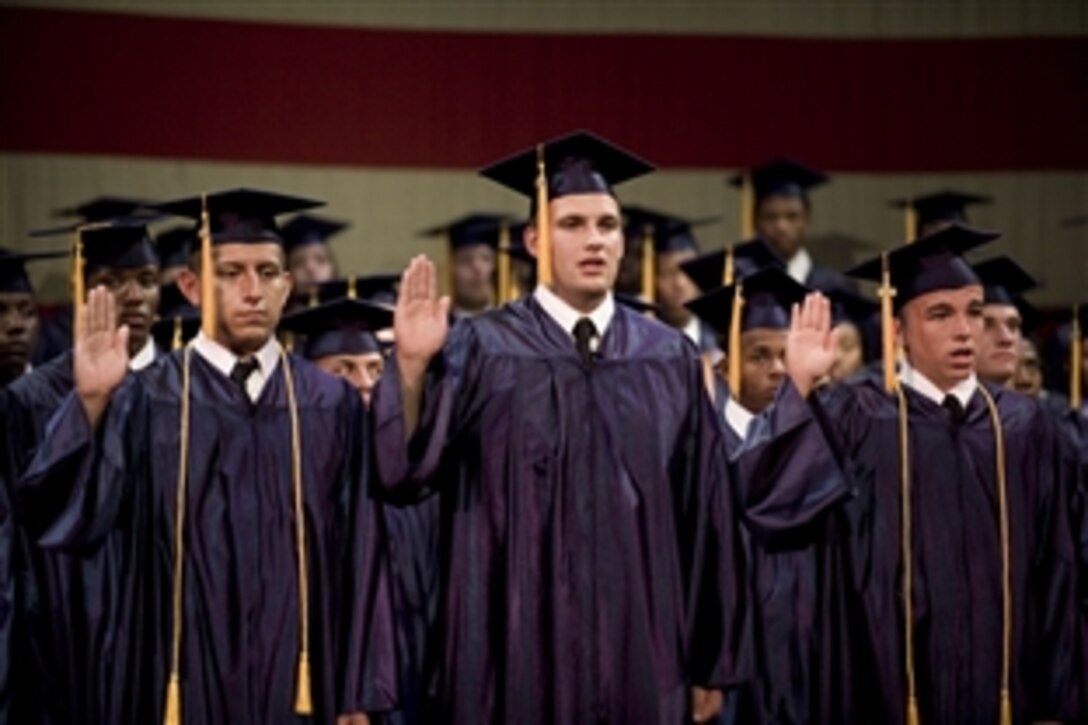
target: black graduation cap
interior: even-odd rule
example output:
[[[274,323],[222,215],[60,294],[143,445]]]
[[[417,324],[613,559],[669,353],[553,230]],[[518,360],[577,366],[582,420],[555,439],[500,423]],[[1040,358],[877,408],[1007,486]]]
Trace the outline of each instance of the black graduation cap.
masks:
[[[984,287],[984,304],[998,304],[1019,305],[1021,295],[1038,285],[1036,280],[1022,267],[1009,256],[999,256],[973,265],[974,270]]]
[[[831,304],[832,324],[837,325],[847,322],[853,323],[856,327],[862,328],[874,318],[881,308],[878,302],[851,290],[844,288],[834,288],[824,293],[828,298]]]
[[[346,278],[328,281],[313,285],[306,295],[311,303],[321,304],[345,298],[366,300],[375,303],[394,304],[401,275],[392,273],[382,273],[356,277],[350,276]]]
[[[147,227],[162,216],[127,216],[97,222],[73,224],[62,227],[32,231],[30,237],[48,237],[62,235],[72,235],[79,231],[85,270],[104,267],[113,268],[134,268],[159,265],[159,258]]]
[[[974,229],[958,224],[954,224],[887,253],[891,285],[896,291],[892,306],[896,312],[912,299],[930,292],[980,284],[978,276],[962,256],[968,251],[1000,237],[999,232]],[[848,276],[880,282],[882,278],[883,267],[882,256],[877,256],[847,271]]]
[[[65,251],[29,253],[16,252],[5,248],[0,248],[0,292],[7,293],[33,293],[33,287],[25,267],[26,263],[38,260],[62,258],[69,254]]]
[[[949,190],[945,190],[909,199],[898,199],[891,202],[894,207],[902,209],[913,209],[916,214],[916,229],[920,232],[933,223],[950,222],[967,224],[966,207],[979,204],[988,204],[993,201],[992,197]]]
[[[638,206],[624,206],[623,211],[625,222],[625,233],[628,239],[639,239],[651,233],[654,242],[655,252],[659,254],[676,251],[691,250],[698,251],[698,245],[692,233],[692,229],[719,221],[721,217],[709,217],[697,219],[689,219]]]
[[[199,244],[198,229],[190,224],[185,226],[172,228],[159,234],[155,237],[155,244],[157,249],[161,267],[168,267],[187,266],[191,255],[198,249]]]
[[[733,248],[734,268],[735,276],[742,277],[750,275],[768,266],[785,267],[780,257],[761,239],[757,238],[737,244]],[[680,263],[680,267],[692,280],[701,291],[706,292],[722,286],[724,278],[726,255],[725,250],[717,250]]]
[[[86,222],[98,222],[120,217],[132,216],[149,207],[151,201],[122,197],[104,196],[96,198],[75,206],[57,211],[55,215],[65,217],[77,217]]]
[[[302,352],[305,357],[312,360],[332,355],[359,354],[382,352],[383,347],[374,334],[393,325],[393,312],[390,307],[362,300],[346,297],[286,315],[281,322],[281,327],[290,332],[305,337]]]
[[[212,244],[228,243],[257,243],[282,242],[281,230],[276,222],[276,217],[288,213],[303,211],[323,206],[324,202],[275,192],[245,188],[239,188],[206,194],[206,200]],[[201,195],[151,205],[152,208],[161,212],[201,221],[203,202]]]
[[[296,216],[282,226],[281,233],[285,250],[288,253],[297,248],[314,244],[327,244],[329,239],[336,234],[348,228],[350,223],[329,218],[306,214],[301,214]]]
[[[183,294],[176,283],[161,285],[158,314],[159,318],[152,326],[151,335],[161,350],[176,350],[189,340],[195,337],[200,327],[200,312]]]
[[[420,235],[430,237],[444,236],[452,249],[459,249],[483,244],[498,249],[502,228],[511,229],[516,221],[508,215],[493,213],[471,213],[448,223],[423,230]]]
[[[828,175],[821,171],[809,167],[797,161],[787,158],[778,158],[750,169],[748,173],[734,176],[729,180],[732,186],[743,187],[745,176],[749,177],[754,188],[756,203],[768,197],[779,196],[806,198],[809,190],[828,181]]]
[[[740,331],[762,328],[771,329],[789,329],[792,304],[803,302],[809,290],[778,267],[767,267],[743,278],[743,303],[740,324]],[[725,339],[729,339],[735,299],[736,285],[715,288],[685,304],[694,314],[713,328]]]
[[[613,297],[616,303],[633,310],[641,314],[652,313],[657,314],[660,310],[659,306],[649,302],[639,296],[618,293],[614,293]]]
[[[581,130],[544,142],[542,146],[549,200],[575,194],[604,193],[615,196],[612,187],[650,172],[655,168],[645,160],[590,132]],[[538,156],[537,147],[533,147],[493,163],[480,171],[481,175],[535,200]]]

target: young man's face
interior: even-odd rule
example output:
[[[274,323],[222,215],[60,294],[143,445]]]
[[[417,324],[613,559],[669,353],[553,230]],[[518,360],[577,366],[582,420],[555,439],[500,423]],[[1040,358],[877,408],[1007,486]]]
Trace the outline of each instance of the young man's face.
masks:
[[[214,248],[218,326],[217,341],[239,356],[251,354],[261,348],[272,336],[278,324],[291,289],[291,277],[284,267],[284,253],[278,243],[224,243]],[[186,272],[179,280],[179,286],[192,304],[199,305],[200,295],[200,280],[193,272]]]
[[[494,297],[494,277],[496,265],[496,251],[486,244],[478,244],[457,249],[452,253],[453,275],[452,303],[455,308],[473,312],[483,311],[492,304]]]
[[[577,309],[588,311],[595,307],[612,289],[624,247],[619,206],[613,197],[601,192],[560,197],[550,202],[549,207],[552,240],[553,274],[553,291],[562,299]],[[530,224],[525,231],[525,244],[532,254],[538,255],[538,249],[535,225]]]
[[[288,270],[297,284],[306,285],[327,282],[336,278],[337,273],[335,260],[332,252],[326,243],[312,243],[302,245],[291,250],[288,259]]]
[[[786,373],[785,361],[787,330],[755,328],[741,333],[741,387],[738,397],[738,402],[751,413],[759,413],[771,404]]]
[[[660,308],[662,321],[675,327],[683,327],[691,321],[692,313],[684,305],[696,297],[699,291],[694,283],[680,268],[680,264],[697,256],[697,251],[690,249],[657,254],[655,267],[656,279],[655,291],[656,301]]]
[[[149,338],[152,325],[158,310],[160,297],[159,268],[155,265],[147,265],[128,269],[122,268],[99,267],[90,269],[86,276],[86,286],[88,290],[102,285],[113,294],[116,301],[118,317],[117,326],[124,324],[129,326],[129,354],[134,357],[146,344]]]
[[[906,303],[900,313],[897,326],[897,332],[910,364],[943,391],[947,391],[970,376],[976,364],[977,342],[982,330],[983,293],[980,285],[974,285],[952,290],[940,290],[924,294]]]
[[[361,394],[365,404],[369,406],[373,389],[384,371],[385,359],[379,351],[356,355],[333,355],[320,358],[315,361],[318,366],[330,374],[343,378]]]
[[[38,317],[35,298],[31,292],[0,292],[0,381],[13,380],[25,371],[37,339]]]
[[[1037,349],[1032,341],[1021,337],[1018,344],[1019,349],[1015,374],[1012,381],[1012,388],[1018,392],[1031,397],[1038,397],[1042,390],[1043,376]]]
[[[811,215],[803,199],[792,196],[771,196],[761,200],[757,208],[755,221],[757,234],[770,244],[784,260],[790,261],[803,246]]]
[[[1006,304],[988,304],[983,307],[983,326],[978,342],[977,374],[982,380],[999,385],[1006,385],[1011,381],[1016,372],[1018,357],[1018,348],[1021,337],[1021,316],[1015,306]]]
[[[836,326],[836,341],[835,358],[830,375],[831,381],[838,384],[860,371],[864,364],[864,354],[861,336],[859,330],[853,323],[845,322]]]

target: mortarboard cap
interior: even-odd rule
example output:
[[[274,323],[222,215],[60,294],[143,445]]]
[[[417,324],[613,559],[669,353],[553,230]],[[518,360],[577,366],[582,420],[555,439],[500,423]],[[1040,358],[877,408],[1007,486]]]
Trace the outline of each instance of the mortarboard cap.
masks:
[[[575,194],[602,193],[613,195],[614,186],[652,171],[654,167],[646,161],[606,140],[587,131],[579,131],[543,142],[542,146],[549,200]],[[537,171],[537,146],[498,161],[481,170],[482,175],[530,198],[535,198]]]
[[[777,267],[767,267],[743,278],[743,302],[740,323],[740,331],[756,329],[789,329],[792,305],[803,301],[809,290]],[[716,288],[690,301],[686,305],[693,313],[728,340],[730,334],[736,297],[735,285]]]
[[[958,288],[981,284],[978,276],[962,256],[968,251],[1000,237],[999,232],[980,230],[954,224],[887,253],[891,285],[896,290],[892,306],[897,311],[914,298],[933,291]],[[847,271],[848,276],[880,282],[882,278],[882,256],[877,256]]]
[[[860,328],[864,326],[876,316],[880,308],[879,303],[854,291],[844,288],[833,288],[824,293],[828,298],[831,306],[832,324],[837,325],[849,322]]]
[[[661,308],[656,305],[647,301],[640,296],[631,295],[619,293],[614,293],[613,296],[616,303],[633,310],[641,314],[652,313],[657,314]]]
[[[150,265],[158,266],[159,258],[148,230],[148,225],[162,218],[150,216],[129,216],[107,220],[69,225],[62,227],[31,231],[31,237],[47,237],[79,233],[82,250],[82,257],[85,270],[105,267],[131,269]]]
[[[39,260],[62,258],[69,254],[65,251],[29,253],[16,252],[8,249],[0,248],[0,293],[33,293],[33,287],[25,267],[26,263]]]
[[[692,229],[719,221],[721,217],[711,217],[696,219],[688,219],[637,206],[624,206],[623,211],[625,222],[625,235],[630,239],[637,239],[652,234],[656,254],[687,250],[698,251],[698,244],[693,235]]]
[[[336,234],[348,228],[350,224],[346,222],[308,214],[301,214],[296,216],[282,226],[280,232],[286,253],[290,253],[294,249],[313,244],[327,244],[329,239]]]
[[[383,351],[383,347],[375,335],[378,331],[391,327],[393,323],[393,311],[388,306],[346,297],[293,313],[283,318],[281,327],[290,332],[305,336],[302,353],[308,359],[312,360],[333,355],[352,355]]]
[[[198,249],[198,231],[196,227],[188,225],[170,229],[159,234],[155,238],[155,242],[161,267],[167,267],[188,266],[191,254]]]
[[[259,243],[282,242],[281,230],[276,222],[276,217],[284,214],[308,210],[322,206],[324,202],[268,191],[244,188],[239,188],[206,194],[206,199],[211,240],[213,244],[232,243]],[[204,200],[200,195],[156,204],[150,207],[160,212],[201,221]]]
[[[925,235],[931,225],[945,222],[967,224],[966,206],[992,203],[992,197],[946,190],[920,196],[912,199],[899,199],[892,202],[893,207],[914,211],[916,217],[914,221],[916,232]]]
[[[1021,295],[1038,285],[1036,280],[1009,256],[999,256],[973,265],[973,269],[983,285],[985,304],[1003,304],[1019,306]]]
[[[742,187],[746,176],[750,177],[754,190],[756,203],[768,197],[779,196],[806,198],[809,190],[828,181],[828,175],[789,158],[779,158],[752,168],[747,173],[734,176],[729,181],[733,186]]]
[[[86,222],[96,222],[136,215],[151,204],[149,201],[122,197],[103,196],[93,199],[73,207],[62,209],[56,212],[56,216],[67,217],[77,217]]]
[[[757,238],[737,244],[732,249],[736,277],[748,276],[766,267],[773,266],[784,268],[784,264],[779,256],[762,240]],[[680,263],[680,267],[692,280],[701,291],[706,292],[720,287],[723,281],[727,254],[725,250],[717,250]]]
[[[501,214],[481,213],[474,213],[462,217],[449,223],[425,229],[419,234],[429,237],[445,237],[451,249],[457,249],[481,245],[486,245],[494,248],[498,248],[502,229],[505,224],[508,229],[516,223],[510,216]]]
[[[298,293],[299,297],[303,299],[305,304],[311,307],[344,298],[357,299],[383,304],[395,304],[400,275],[391,273],[383,273],[356,277],[352,276],[341,279],[332,280],[310,286],[307,291]]]

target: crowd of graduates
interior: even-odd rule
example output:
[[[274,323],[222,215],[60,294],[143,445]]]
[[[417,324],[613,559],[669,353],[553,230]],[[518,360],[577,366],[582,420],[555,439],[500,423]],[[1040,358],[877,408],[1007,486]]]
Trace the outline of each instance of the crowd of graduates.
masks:
[[[415,256],[402,270],[354,275],[338,268],[334,239],[349,223],[321,215],[317,200],[247,187],[164,201],[102,197],[65,211],[72,223],[34,232],[36,252],[0,252],[0,722],[23,723],[724,723],[1016,723],[1088,721],[1088,405],[1083,398],[1088,303],[1046,325],[1025,296],[1037,283],[1014,259],[984,253],[1000,233],[970,226],[968,209],[988,198],[947,190],[899,201],[908,234],[848,271],[822,266],[806,245],[812,191],[827,175],[779,158],[736,176],[745,228],[736,244],[699,244],[700,220],[621,203],[614,187],[652,171],[651,163],[588,132],[575,132],[499,160],[480,173],[528,199],[528,218],[474,212],[421,232],[442,242],[442,263]],[[45,258],[70,259],[72,308],[41,314],[27,267]]]

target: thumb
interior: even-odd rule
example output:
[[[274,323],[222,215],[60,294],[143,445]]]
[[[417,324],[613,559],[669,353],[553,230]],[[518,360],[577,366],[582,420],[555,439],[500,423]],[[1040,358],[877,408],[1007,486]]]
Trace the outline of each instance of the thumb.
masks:
[[[439,307],[444,318],[448,316],[451,305],[451,298],[447,295],[443,295],[438,301]]]

